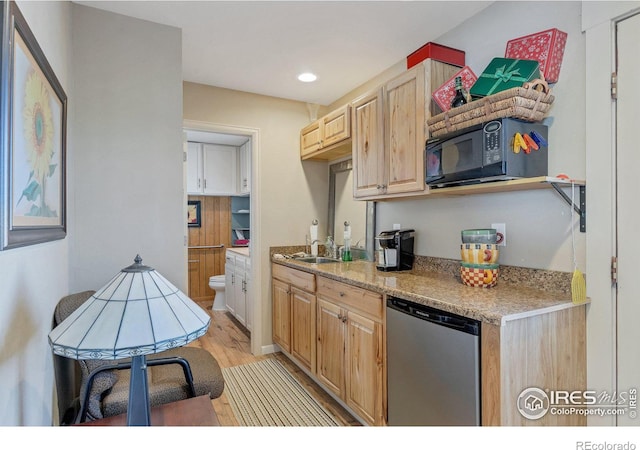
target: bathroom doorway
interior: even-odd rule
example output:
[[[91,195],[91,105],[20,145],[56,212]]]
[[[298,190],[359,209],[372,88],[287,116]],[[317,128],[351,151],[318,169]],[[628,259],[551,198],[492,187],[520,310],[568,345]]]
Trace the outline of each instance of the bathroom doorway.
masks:
[[[190,298],[233,316],[253,334],[260,330],[259,320],[251,320],[260,317],[259,305],[255,305],[251,280],[257,280],[260,276],[253,276],[257,265],[250,262],[251,251],[259,234],[255,232],[254,198],[252,194],[253,166],[257,130],[191,121],[185,121],[183,126],[185,162],[184,167],[184,187],[187,222],[185,226],[185,271]],[[229,267],[227,255],[242,256],[246,273],[242,274],[242,289],[229,288],[225,280],[225,264]],[[216,306],[215,296],[225,298],[225,303]],[[247,304],[242,315],[235,317],[243,309],[238,302],[245,302],[245,296]],[[237,266],[232,274],[240,279]]]

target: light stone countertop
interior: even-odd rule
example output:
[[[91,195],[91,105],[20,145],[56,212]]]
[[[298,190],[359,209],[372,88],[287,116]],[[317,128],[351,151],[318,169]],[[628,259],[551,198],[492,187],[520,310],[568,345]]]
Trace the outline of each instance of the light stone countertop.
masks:
[[[232,252],[245,256],[250,257],[250,254],[249,247],[229,247],[225,250]]]
[[[582,305],[573,305],[570,293],[544,290],[498,281],[497,285],[491,288],[476,288],[463,285],[460,280],[446,273],[419,271],[382,272],[376,269],[375,263],[362,260],[347,262],[316,264],[302,262],[291,259],[280,259],[272,258],[273,262],[374,291],[394,296],[494,325],[502,326],[508,321],[533,316]]]

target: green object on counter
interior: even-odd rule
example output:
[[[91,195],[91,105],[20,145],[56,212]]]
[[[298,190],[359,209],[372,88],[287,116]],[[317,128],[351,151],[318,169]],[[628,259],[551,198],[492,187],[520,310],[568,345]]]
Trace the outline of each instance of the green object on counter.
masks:
[[[342,261],[346,262],[351,261],[352,261],[352,258],[350,250],[344,250],[342,256]]]
[[[521,87],[524,83],[540,77],[539,61],[534,60],[525,60],[506,58],[494,58],[478,78],[470,90],[471,96],[476,98],[490,95],[516,87]]]

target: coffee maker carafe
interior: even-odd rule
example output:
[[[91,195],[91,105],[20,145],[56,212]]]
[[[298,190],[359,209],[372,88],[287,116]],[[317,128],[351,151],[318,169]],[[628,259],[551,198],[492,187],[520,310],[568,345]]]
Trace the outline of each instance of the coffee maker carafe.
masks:
[[[383,271],[391,271],[408,270],[412,269],[414,258],[414,239],[415,231],[411,229],[384,231],[374,238],[379,242],[377,269]]]

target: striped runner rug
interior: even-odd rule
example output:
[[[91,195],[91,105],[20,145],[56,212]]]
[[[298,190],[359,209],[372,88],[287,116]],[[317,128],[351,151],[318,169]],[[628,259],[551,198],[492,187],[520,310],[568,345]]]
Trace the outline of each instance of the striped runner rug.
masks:
[[[222,369],[225,382],[225,391],[238,422],[243,426],[340,426],[335,418],[313,398],[307,390],[293,377],[281,363],[274,359],[266,359],[258,362]]]

